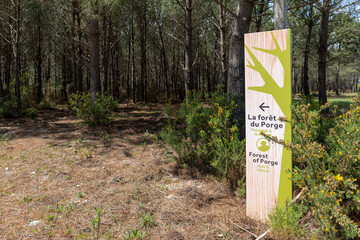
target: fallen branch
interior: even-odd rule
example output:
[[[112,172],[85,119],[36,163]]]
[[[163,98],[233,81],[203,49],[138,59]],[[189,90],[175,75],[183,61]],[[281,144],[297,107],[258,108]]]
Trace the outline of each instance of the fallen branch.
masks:
[[[248,230],[236,224],[232,221],[230,220],[232,219],[228,219],[232,224],[244,231],[252,235],[253,237],[258,238],[257,235],[256,235]]]

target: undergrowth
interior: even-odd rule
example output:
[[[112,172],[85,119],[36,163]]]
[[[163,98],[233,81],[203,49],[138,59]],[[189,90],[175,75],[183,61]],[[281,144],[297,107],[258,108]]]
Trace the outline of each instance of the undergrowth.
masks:
[[[116,109],[117,105],[117,101],[116,101],[110,96],[97,94],[96,100],[94,104],[91,103],[91,98],[90,93],[86,94],[87,93],[81,93],[79,94],[72,94],[69,102],[72,109],[76,112],[78,117],[84,120],[84,123],[89,126],[105,126],[110,124],[112,117],[112,111]]]
[[[245,158],[244,151],[245,144],[244,140],[240,139],[238,133],[238,127],[233,117],[232,112],[235,107],[235,102],[229,97],[221,91],[221,87],[218,87],[217,91],[207,98],[201,93],[192,92],[188,94],[186,101],[182,103],[179,111],[173,110],[167,107],[167,125],[160,135],[164,141],[176,151],[179,156],[177,160],[180,165],[185,165],[191,168],[196,168],[206,172],[212,172],[226,179],[232,189],[236,189],[239,185],[238,181],[244,176],[245,170]]]

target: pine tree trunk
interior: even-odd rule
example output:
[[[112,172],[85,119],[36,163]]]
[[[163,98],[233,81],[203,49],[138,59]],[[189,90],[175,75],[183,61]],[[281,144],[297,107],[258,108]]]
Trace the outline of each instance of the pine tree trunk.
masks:
[[[192,33],[193,28],[192,25],[192,0],[186,0],[185,9],[185,30],[186,34],[185,39],[185,90],[186,93],[194,89],[193,74],[193,62]]]
[[[287,27],[287,0],[274,0],[274,18],[275,30],[286,29]]]
[[[236,17],[233,31],[230,45],[229,58],[229,63],[228,82],[227,91],[229,95],[233,97],[237,104],[236,108],[234,109],[235,115],[235,119],[241,123],[245,120],[245,111],[244,107],[245,103],[245,72],[244,39],[244,34],[248,32],[251,19],[251,14],[253,9],[254,3],[252,0],[244,0],[239,2],[237,8],[236,12],[237,18]],[[244,134],[243,130],[242,132],[243,136]]]
[[[309,84],[309,69],[308,62],[310,53],[311,39],[312,29],[314,24],[313,15],[313,8],[312,3],[310,6],[309,15],[308,30],[306,42],[305,47],[304,59],[303,78],[302,86],[304,95],[307,97],[311,96],[310,95]]]
[[[94,19],[90,20],[89,42],[90,44],[90,84],[91,100],[92,104],[94,104],[96,100],[96,95],[101,92],[100,91],[101,86],[100,83],[100,67],[99,46],[99,27],[98,20],[94,18]]]
[[[147,67],[146,36],[146,29],[147,25],[146,22],[146,18],[147,14],[146,13],[147,7],[146,0],[142,0],[142,5],[143,5],[141,13],[139,17],[139,23],[140,45],[140,64],[141,92],[141,100],[146,103],[147,101]]]
[[[226,28],[225,24],[224,13],[222,5],[222,0],[219,0],[219,7],[218,5],[219,11],[219,17],[220,37],[220,54],[221,66],[221,70],[222,84],[224,85],[224,89],[227,89],[227,85],[228,71],[227,67],[226,50]]]
[[[13,47],[15,62],[15,93],[17,104],[17,108],[19,112],[22,109],[21,94],[20,69],[20,18],[21,4],[21,0],[17,0],[16,11],[16,20],[15,18],[16,24],[15,37]]]
[[[136,99],[136,95],[135,86],[136,88],[135,80],[136,82],[135,75],[135,40],[134,23],[134,19],[132,19],[131,32],[131,74],[132,92],[132,102],[135,103]]]
[[[327,90],[326,81],[326,71],[327,49],[328,30],[329,20],[329,9],[327,5],[328,3],[326,2],[322,10],[321,21],[320,37],[319,46],[319,50],[318,71],[318,80],[319,88],[318,86],[319,94],[319,101],[320,105],[324,105],[327,101],[326,88]]]
[[[37,49],[35,62],[36,66],[36,102],[39,103],[41,102],[43,96],[42,91],[43,90],[42,87],[42,40],[41,31],[40,18],[38,19],[37,36]]]

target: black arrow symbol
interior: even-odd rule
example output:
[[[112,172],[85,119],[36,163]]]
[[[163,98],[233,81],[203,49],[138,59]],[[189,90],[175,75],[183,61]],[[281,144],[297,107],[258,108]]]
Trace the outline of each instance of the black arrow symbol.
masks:
[[[265,111],[264,108],[269,108],[269,106],[264,106],[265,102],[264,102],[258,107],[263,111]]]

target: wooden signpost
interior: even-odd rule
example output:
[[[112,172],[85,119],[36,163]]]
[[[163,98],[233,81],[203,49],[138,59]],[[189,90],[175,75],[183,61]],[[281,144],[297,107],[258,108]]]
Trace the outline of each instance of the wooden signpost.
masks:
[[[286,142],[291,142],[291,53],[290,30],[286,29],[267,32],[245,34],[245,66],[246,122],[246,209],[247,216],[257,220],[265,220],[272,211],[277,207],[283,207],[292,197],[292,186],[290,176],[290,172],[292,165],[291,152],[284,148],[282,144],[272,141],[261,135],[262,132],[277,138]],[[287,121],[280,121],[283,116]]]

